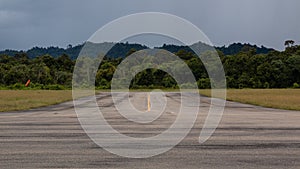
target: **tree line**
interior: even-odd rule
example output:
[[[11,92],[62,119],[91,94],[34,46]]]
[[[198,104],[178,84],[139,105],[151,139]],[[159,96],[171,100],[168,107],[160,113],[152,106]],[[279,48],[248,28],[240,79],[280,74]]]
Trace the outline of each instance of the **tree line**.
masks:
[[[60,89],[71,88],[72,80],[72,74],[75,61],[71,60],[69,56],[64,54],[56,58],[49,55],[45,55],[41,56],[31,59],[29,59],[26,53],[21,53],[14,56],[2,55],[0,57],[0,84],[1,88],[17,89],[21,89],[25,88],[24,84],[29,80],[32,80],[29,88],[42,89]]]
[[[289,43],[284,51],[280,51],[270,50],[262,52],[258,52],[256,47],[244,45],[238,52],[231,54],[225,54],[218,49],[218,54],[223,65],[226,77],[227,88],[289,88],[291,87],[298,88],[300,83],[300,46]],[[17,53],[12,56],[5,54],[0,54],[0,87],[6,89],[6,88],[15,89],[22,89],[26,87],[24,85],[29,78],[32,81],[28,88],[41,89],[70,89],[72,85],[72,76],[75,62],[69,55],[65,54],[55,57],[46,54],[30,59],[26,53]],[[178,88],[176,81],[167,73],[158,69],[146,69],[135,76],[130,85],[131,88]],[[194,75],[199,88],[210,88],[210,79],[202,61],[191,51],[183,47],[182,49],[174,50],[173,53],[183,60],[189,67]],[[126,56],[124,57],[105,57],[96,72],[95,83],[96,88],[101,89],[109,89],[113,75],[118,66]],[[201,54],[208,58],[214,55],[212,51],[207,51]],[[127,52],[127,56],[138,50],[132,48]]]

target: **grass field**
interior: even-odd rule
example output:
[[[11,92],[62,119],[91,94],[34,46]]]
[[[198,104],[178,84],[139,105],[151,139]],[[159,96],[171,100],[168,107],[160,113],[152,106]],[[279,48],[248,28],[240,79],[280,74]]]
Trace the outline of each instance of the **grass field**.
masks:
[[[300,110],[300,89],[227,89],[227,100],[235,101],[245,103],[257,105],[274,108],[294,110]],[[23,110],[60,103],[65,101],[72,100],[72,90],[0,90],[0,112],[6,111]],[[210,96],[210,90],[200,90],[200,93],[207,96]]]
[[[0,111],[5,111],[24,110],[38,107],[55,104],[70,100],[72,99],[72,90],[0,90]]]
[[[227,100],[256,105],[273,108],[283,109],[294,110],[300,110],[300,89],[227,89]],[[210,96],[210,90],[200,90],[200,93],[207,96]]]

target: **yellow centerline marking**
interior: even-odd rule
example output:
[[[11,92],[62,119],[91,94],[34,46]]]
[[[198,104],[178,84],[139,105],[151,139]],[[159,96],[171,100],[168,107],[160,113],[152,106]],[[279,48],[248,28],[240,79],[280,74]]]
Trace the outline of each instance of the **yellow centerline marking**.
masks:
[[[147,111],[149,112],[151,109],[150,94],[148,92],[147,103]]]

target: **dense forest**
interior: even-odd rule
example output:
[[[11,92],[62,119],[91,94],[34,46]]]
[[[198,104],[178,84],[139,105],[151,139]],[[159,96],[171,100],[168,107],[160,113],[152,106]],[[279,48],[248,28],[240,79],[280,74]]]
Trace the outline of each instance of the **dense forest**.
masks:
[[[216,48],[224,67],[226,78],[228,88],[289,88],[291,87],[298,88],[300,83],[300,46],[294,45],[290,43],[286,43],[286,49],[282,52],[263,47],[258,47],[255,45],[235,43],[226,47],[225,46]],[[33,48],[27,51],[18,51],[6,50],[0,52],[0,87],[3,89],[70,89],[72,85],[72,79],[73,69],[82,44],[74,47],[69,46],[65,49],[56,47],[42,48]],[[149,47],[138,44],[118,43],[109,51],[99,67],[95,79],[96,88],[101,89],[109,89],[112,77],[117,67],[122,61],[127,56],[142,49],[146,49]],[[199,88],[210,88],[210,79],[202,62],[188,46],[165,45],[157,48],[167,50],[173,53],[183,60],[191,69],[196,79]],[[178,88],[176,82],[169,74],[157,69],[146,69],[136,75],[131,84],[131,88]],[[208,47],[208,51],[201,53],[207,57],[213,54]],[[30,78],[31,82],[29,86],[25,88],[25,84]],[[204,49],[208,46],[201,44]]]

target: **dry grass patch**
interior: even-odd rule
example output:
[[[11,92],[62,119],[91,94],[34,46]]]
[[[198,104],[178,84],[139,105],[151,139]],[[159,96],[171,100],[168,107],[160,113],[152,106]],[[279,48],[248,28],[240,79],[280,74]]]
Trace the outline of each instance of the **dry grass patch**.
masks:
[[[294,110],[300,110],[300,89],[228,89],[227,92],[227,100],[239,102],[256,105],[273,108],[283,109]],[[200,93],[207,96],[210,96],[210,90],[200,90]]]

